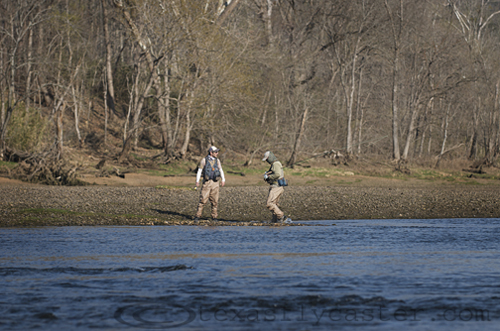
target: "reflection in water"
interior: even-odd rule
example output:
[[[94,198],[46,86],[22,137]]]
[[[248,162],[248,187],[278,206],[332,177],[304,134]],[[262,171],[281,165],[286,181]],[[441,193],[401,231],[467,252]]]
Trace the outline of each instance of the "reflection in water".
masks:
[[[336,226],[282,227],[88,227],[13,229],[0,229],[0,310],[2,314],[0,328],[19,330],[38,327],[44,330],[112,329],[133,328],[141,329],[298,330],[348,329],[353,326],[376,330],[382,328],[390,330],[413,329],[495,330],[500,320],[500,266],[498,262],[500,219],[454,219],[450,220],[381,220],[335,221]],[[330,226],[331,221],[318,223]]]

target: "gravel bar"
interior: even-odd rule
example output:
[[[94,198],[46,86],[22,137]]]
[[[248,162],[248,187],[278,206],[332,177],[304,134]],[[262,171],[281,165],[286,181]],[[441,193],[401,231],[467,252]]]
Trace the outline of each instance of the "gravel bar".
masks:
[[[188,188],[121,187],[93,186],[71,187],[32,185],[34,186],[0,186],[0,227],[62,226],[159,225],[169,226],[184,225],[219,226],[288,226],[269,223],[271,216],[265,205],[268,188],[261,186],[250,186],[224,187],[220,189],[219,212],[219,221],[213,222],[210,218],[210,203],[205,206],[203,219],[197,224],[192,220],[197,208],[199,192]],[[497,187],[487,186],[399,187],[359,187],[296,186],[287,187],[279,205],[288,217],[294,220],[293,226],[307,225],[308,220],[383,219],[428,219],[451,218],[500,218],[500,197]]]

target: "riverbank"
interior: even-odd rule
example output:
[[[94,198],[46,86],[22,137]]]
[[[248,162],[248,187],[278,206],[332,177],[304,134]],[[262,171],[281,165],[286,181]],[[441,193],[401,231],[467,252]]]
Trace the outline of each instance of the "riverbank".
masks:
[[[199,192],[194,189],[193,178],[189,177],[154,178],[129,175],[129,180],[138,184],[151,182],[159,185],[139,186],[108,185],[106,184],[72,187],[34,185],[5,179],[0,182],[0,227],[39,226],[137,225],[194,225],[192,218],[196,211]],[[287,187],[280,204],[283,211],[295,221],[357,219],[420,219],[443,218],[500,218],[500,198],[497,185],[490,184],[462,185],[395,180],[379,178],[351,179],[334,182],[321,181],[310,183],[295,181],[295,185]],[[219,222],[214,223],[209,219],[210,205],[205,206],[204,215],[207,219],[201,221],[199,225],[269,225],[270,213],[265,207],[268,187],[263,183],[255,182],[258,178],[242,178],[228,176],[227,183],[240,181],[238,186],[227,185],[220,190]]]

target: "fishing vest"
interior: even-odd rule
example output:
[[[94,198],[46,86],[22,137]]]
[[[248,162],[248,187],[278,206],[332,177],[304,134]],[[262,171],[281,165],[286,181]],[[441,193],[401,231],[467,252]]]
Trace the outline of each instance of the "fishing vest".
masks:
[[[203,172],[204,177],[204,181],[212,180],[216,182],[220,177],[221,177],[220,172],[218,165],[218,159],[214,157],[211,161],[208,155],[205,159],[205,166]]]

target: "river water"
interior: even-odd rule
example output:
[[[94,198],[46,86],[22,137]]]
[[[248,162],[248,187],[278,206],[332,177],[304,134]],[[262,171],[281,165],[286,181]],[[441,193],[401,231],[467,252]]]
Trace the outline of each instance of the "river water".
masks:
[[[184,226],[112,227],[72,227],[0,229],[0,330],[22,330],[36,328],[43,330],[150,330],[167,329],[192,330],[349,330],[353,328],[367,330],[500,330],[500,219],[440,219],[436,220],[368,220],[305,222],[319,226],[287,227],[193,227]]]

